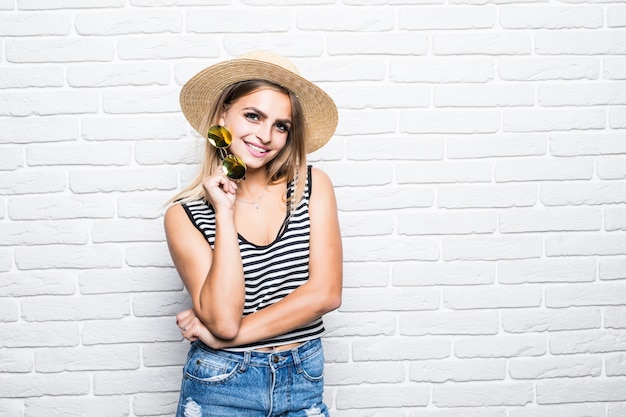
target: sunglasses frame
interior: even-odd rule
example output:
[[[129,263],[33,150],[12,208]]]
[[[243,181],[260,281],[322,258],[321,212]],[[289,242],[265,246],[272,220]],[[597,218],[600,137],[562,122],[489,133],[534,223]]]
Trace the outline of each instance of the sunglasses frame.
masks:
[[[207,133],[207,139],[210,144],[217,149],[222,161],[222,171],[226,177],[234,181],[244,180],[247,169],[245,162],[242,159],[235,155],[226,151],[232,142],[232,136],[226,127],[219,125],[215,125],[210,127]]]

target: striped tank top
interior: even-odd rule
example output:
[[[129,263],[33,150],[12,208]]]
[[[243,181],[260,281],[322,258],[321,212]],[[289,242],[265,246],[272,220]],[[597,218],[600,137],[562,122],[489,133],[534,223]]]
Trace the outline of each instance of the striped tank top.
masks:
[[[308,206],[312,188],[311,177],[311,169],[309,165],[303,198],[297,205],[291,217],[286,213],[285,223],[274,241],[265,246],[254,245],[239,234],[238,239],[243,265],[245,284],[245,301],[243,316],[253,313],[281,300],[308,280],[309,274],[308,262],[309,254],[310,223]],[[224,349],[237,352],[260,348],[307,341],[321,336],[325,330],[321,316],[314,321],[282,335],[255,343]],[[193,224],[205,237],[212,248],[214,247],[216,226],[214,208],[203,199],[184,203],[183,206]],[[293,191],[293,183],[287,191],[287,198]]]

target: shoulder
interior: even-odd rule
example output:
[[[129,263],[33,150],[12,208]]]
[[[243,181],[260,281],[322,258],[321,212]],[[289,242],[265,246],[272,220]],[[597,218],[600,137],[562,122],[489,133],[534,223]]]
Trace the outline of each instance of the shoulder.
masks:
[[[325,172],[320,169],[315,167],[311,167],[310,172],[311,192],[311,196],[316,194],[321,195],[328,195],[329,193],[334,194],[334,189],[333,184],[329,176]]]

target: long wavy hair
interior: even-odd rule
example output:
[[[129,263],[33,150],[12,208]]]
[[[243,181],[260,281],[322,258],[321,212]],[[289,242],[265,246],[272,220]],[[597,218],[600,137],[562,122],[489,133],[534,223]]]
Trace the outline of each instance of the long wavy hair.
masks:
[[[306,177],[306,131],[301,104],[297,96],[287,89],[283,87],[265,80],[249,80],[233,84],[225,88],[219,97],[208,110],[200,126],[200,132],[204,132],[204,138],[212,125],[217,124],[221,115],[238,99],[263,89],[271,89],[288,95],[291,103],[291,124],[285,146],[266,166],[268,183],[273,184],[284,181],[288,184],[295,179],[296,180],[295,189],[285,201],[292,209],[303,196]],[[217,149],[209,144],[204,140],[204,157],[198,174],[184,189],[169,200],[168,204],[204,199],[209,200],[202,185],[204,179],[213,174],[217,169],[221,169],[222,160]]]

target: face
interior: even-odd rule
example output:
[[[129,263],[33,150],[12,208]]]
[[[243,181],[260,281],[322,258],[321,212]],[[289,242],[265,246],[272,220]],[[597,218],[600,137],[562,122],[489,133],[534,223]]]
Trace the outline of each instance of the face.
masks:
[[[291,124],[291,103],[288,95],[272,89],[262,89],[235,100],[221,116],[219,123],[227,128],[232,133],[232,141],[229,151],[243,159],[249,170],[262,167],[272,160],[285,147]]]

